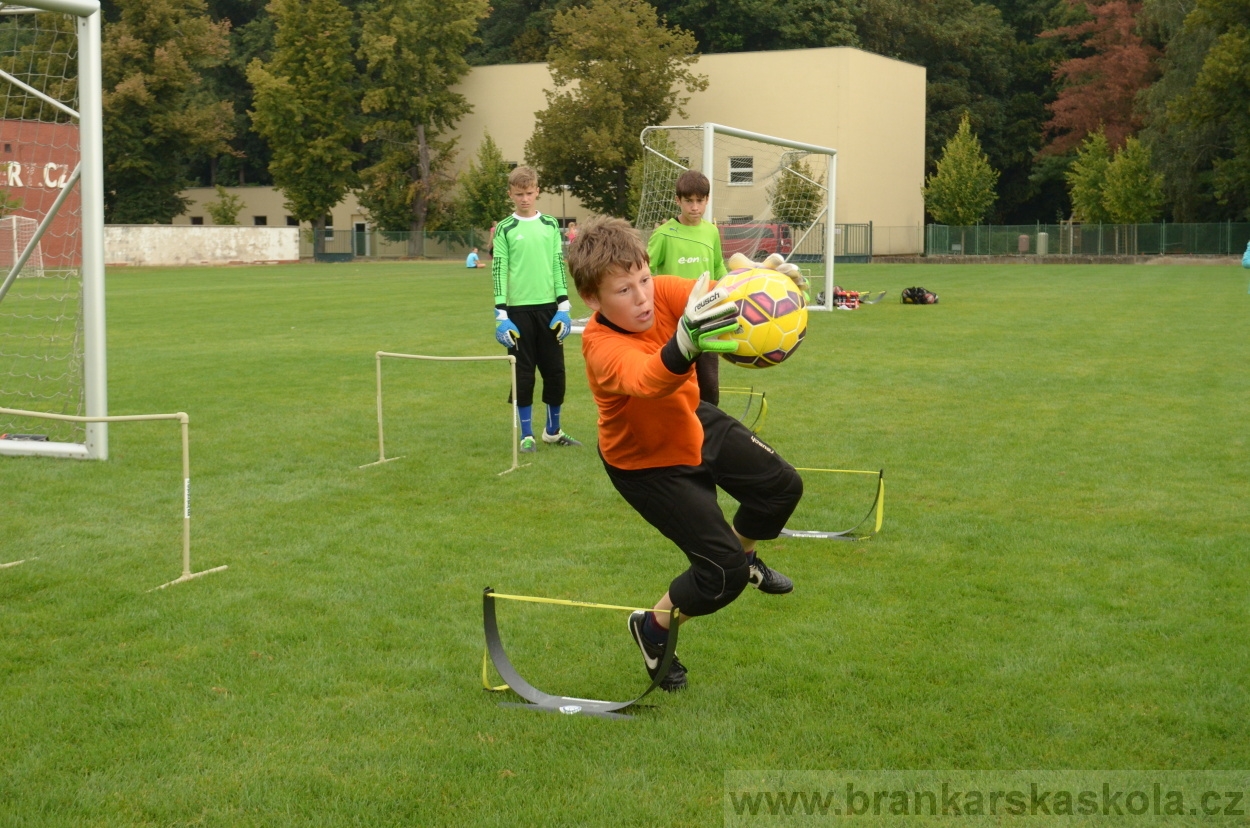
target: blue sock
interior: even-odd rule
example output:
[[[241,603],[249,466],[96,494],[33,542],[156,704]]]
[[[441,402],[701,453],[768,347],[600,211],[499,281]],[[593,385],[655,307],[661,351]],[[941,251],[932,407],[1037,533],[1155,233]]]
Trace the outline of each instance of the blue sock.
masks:
[[[645,638],[653,644],[662,645],[667,642],[669,631],[660,626],[656,620],[654,612],[649,612],[644,620],[643,629],[643,634]]]
[[[520,421],[520,426],[522,438],[527,437],[532,437],[532,405],[528,406],[518,406],[518,413]]]
[[[557,436],[560,432],[560,418],[561,406],[555,406],[547,405],[547,415],[546,434],[553,436]]]

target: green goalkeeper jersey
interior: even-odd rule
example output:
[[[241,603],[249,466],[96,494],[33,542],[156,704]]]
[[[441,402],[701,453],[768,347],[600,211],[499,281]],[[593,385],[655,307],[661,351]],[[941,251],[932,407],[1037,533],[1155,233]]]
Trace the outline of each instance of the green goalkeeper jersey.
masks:
[[[652,273],[672,275],[695,280],[707,272],[713,281],[722,278],[727,272],[722,255],[720,234],[716,226],[706,221],[694,226],[686,226],[674,217],[655,230],[649,239],[647,247]]]
[[[568,298],[567,273],[563,257],[562,239],[558,222],[552,217],[539,213],[532,217],[521,218],[513,214],[498,223],[495,233],[492,272],[496,308],[541,305],[564,301]]]

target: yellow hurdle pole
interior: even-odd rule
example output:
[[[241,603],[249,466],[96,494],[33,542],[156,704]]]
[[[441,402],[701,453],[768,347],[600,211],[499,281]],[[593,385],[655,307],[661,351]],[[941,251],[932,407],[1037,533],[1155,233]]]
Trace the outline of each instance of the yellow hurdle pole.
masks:
[[[183,412],[168,414],[100,416],[84,416],[55,414],[14,409],[0,408],[0,413],[12,415],[71,422],[91,423],[96,422],[127,422],[169,420],[178,420],[181,425],[184,514],[183,521],[183,572],[179,578],[156,587],[152,591],[183,582],[204,575],[225,570],[229,567],[225,565],[197,573],[192,573],[190,563],[190,473],[189,450],[189,416]]]
[[[815,468],[804,468],[796,467],[795,470],[800,471],[825,472],[834,473],[861,474],[879,475],[881,471],[850,470]]]
[[[612,605],[563,599],[505,594],[491,592],[487,593],[491,598],[513,600],[523,602],[541,603],[586,608],[635,612],[633,611],[653,612],[653,608],[648,608]]]

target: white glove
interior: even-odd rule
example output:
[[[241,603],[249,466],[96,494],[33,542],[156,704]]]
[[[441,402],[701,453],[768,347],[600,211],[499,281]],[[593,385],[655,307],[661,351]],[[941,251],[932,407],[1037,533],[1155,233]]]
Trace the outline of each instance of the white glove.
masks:
[[[809,292],[809,284],[806,278],[795,264],[785,261],[784,257],[778,253],[771,254],[762,262],[754,262],[741,253],[734,253],[727,262],[728,269],[733,270],[752,268],[760,268],[772,270],[781,273],[789,278],[803,293],[806,298]]]
[[[721,285],[709,292],[709,275],[705,274],[700,277],[690,295],[683,315],[680,319],[674,336],[677,346],[685,358],[692,361],[702,352],[733,352],[738,348],[736,343],[714,338],[722,334],[734,331],[738,327],[736,303],[728,301],[728,291]]]

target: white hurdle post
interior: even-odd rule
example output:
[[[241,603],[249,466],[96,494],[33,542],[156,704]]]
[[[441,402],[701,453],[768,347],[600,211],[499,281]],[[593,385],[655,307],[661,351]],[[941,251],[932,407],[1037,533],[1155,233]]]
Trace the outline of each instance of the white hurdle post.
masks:
[[[386,458],[384,448],[382,362],[383,357],[415,360],[460,362],[469,361],[496,361],[505,360],[509,363],[511,376],[512,422],[512,464],[510,468],[498,473],[500,475],[506,474],[520,467],[518,450],[519,436],[519,415],[517,402],[516,358],[510,355],[448,357],[442,356],[420,355],[378,351],[375,353],[376,371],[376,400],[378,431],[379,460],[359,466],[358,468],[366,468],[399,459],[403,456]]]
[[[0,408],[0,413],[10,415],[73,422],[90,423],[131,422],[139,421],[178,420],[181,426],[183,486],[183,544],[182,557],[183,569],[181,577],[147,591],[152,591],[181,583],[205,575],[226,570],[228,566],[224,565],[196,573],[191,572],[190,551],[190,474],[189,451],[189,416],[182,412],[169,414],[104,416],[86,416],[64,415],[5,408]]]

